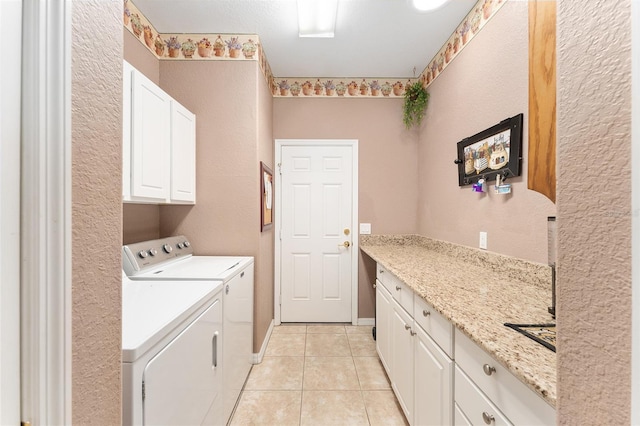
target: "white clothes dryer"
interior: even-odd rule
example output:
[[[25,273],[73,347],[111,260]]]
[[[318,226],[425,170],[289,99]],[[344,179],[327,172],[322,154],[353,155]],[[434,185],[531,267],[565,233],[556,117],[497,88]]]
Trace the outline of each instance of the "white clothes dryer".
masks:
[[[191,282],[187,287],[184,281],[131,281],[123,272],[122,305],[122,341],[123,425],[221,425],[225,423],[222,417],[222,373],[221,369],[222,297],[222,286],[220,282],[206,281]]]
[[[225,423],[229,420],[253,364],[253,332],[254,258],[249,256],[195,256],[193,248],[185,236],[177,236],[127,245],[123,247],[123,269],[132,281],[185,281],[185,285],[194,282],[219,282],[223,286],[222,307],[223,319],[222,334],[223,418]]]

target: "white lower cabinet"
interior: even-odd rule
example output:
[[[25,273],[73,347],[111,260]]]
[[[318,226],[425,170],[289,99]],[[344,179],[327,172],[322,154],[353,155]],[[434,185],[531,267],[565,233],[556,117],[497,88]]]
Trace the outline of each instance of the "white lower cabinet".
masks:
[[[453,362],[447,355],[421,327],[415,326],[416,338],[414,352],[415,383],[414,390],[415,395],[414,412],[414,425],[428,425],[438,426],[443,425],[451,425],[452,419],[453,391]]]
[[[432,311],[424,301],[396,277],[390,274],[388,270],[378,265],[378,281],[376,287],[376,342],[378,353],[390,379],[395,395],[410,425],[451,425],[453,413],[453,362],[449,355],[453,345],[452,325],[440,315]],[[414,313],[421,316],[420,320],[414,319]],[[433,331],[432,336],[427,330]]]
[[[461,423],[456,422],[456,426],[469,424],[476,425],[480,425],[484,424],[501,426],[502,425],[513,425],[506,417],[461,370],[457,365],[455,368],[455,397],[458,408],[463,415],[463,419]]]
[[[454,402],[454,424],[457,426],[472,426],[471,422],[465,415],[462,411],[458,404]]]
[[[387,372],[397,399],[410,425],[414,426],[441,425],[554,425],[556,418],[555,409],[501,365],[492,357],[451,324],[448,320],[385,268],[378,263],[376,289],[376,347],[382,363]]]
[[[393,307],[391,323],[391,355],[392,359],[390,375],[392,387],[409,423],[413,424],[414,390],[414,352],[413,319],[394,299],[392,302]]]
[[[382,284],[378,280],[376,287],[376,348],[380,359],[388,375],[390,374],[390,363],[391,359],[390,350],[391,346],[390,341],[390,331],[392,307],[391,303],[392,297],[391,295]]]
[[[492,424],[541,425],[555,425],[556,421],[555,409],[529,388],[470,339],[457,329],[455,335],[455,351],[456,361],[455,384],[455,401],[473,425]]]

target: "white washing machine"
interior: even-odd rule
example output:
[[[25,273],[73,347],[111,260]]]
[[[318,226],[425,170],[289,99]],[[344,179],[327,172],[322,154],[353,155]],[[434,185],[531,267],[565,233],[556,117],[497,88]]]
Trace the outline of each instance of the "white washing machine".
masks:
[[[222,373],[221,369],[222,297],[222,283],[213,281],[200,281],[188,283],[181,281],[131,281],[123,272],[122,305],[122,339],[123,425],[221,425],[225,423],[222,417]]]
[[[253,362],[253,330],[254,258],[245,256],[194,256],[192,246],[184,236],[177,236],[127,245],[123,247],[123,268],[128,277],[134,281],[184,281],[186,286],[193,282],[219,282],[223,286],[222,301],[223,324],[222,329],[222,408],[224,424],[230,418]]]

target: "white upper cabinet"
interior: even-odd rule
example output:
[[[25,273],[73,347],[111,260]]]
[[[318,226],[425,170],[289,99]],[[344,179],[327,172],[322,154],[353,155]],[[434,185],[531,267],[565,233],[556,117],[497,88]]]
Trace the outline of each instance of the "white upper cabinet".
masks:
[[[123,93],[123,196],[124,202],[164,204],[195,204],[195,116],[128,63],[124,62]]]
[[[174,100],[171,104],[171,186],[171,200],[175,202],[180,202],[195,203],[195,144],[196,140],[195,133],[195,115]]]

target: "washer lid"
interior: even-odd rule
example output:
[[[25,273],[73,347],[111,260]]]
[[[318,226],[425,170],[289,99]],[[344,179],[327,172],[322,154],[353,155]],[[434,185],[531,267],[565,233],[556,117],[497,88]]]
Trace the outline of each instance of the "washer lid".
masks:
[[[131,277],[134,280],[187,280],[191,281],[210,280],[215,280],[224,281],[233,276],[247,265],[253,262],[253,257],[223,256],[193,256],[168,264],[159,266],[159,267]]]
[[[209,301],[222,287],[221,282],[209,281],[186,282],[182,281],[132,281],[123,275],[122,302],[122,362],[133,362],[157,343],[172,332],[185,320]]]

